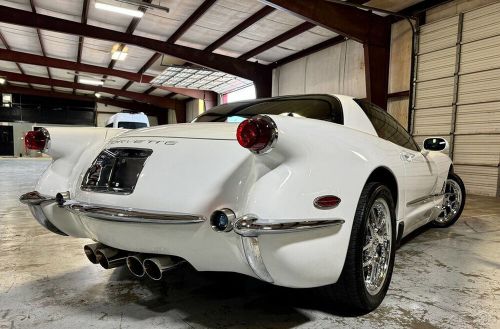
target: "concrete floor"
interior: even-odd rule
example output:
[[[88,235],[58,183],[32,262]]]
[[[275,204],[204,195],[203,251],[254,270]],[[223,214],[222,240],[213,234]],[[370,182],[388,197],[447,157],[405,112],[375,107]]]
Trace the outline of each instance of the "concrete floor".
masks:
[[[57,236],[39,226],[31,216],[27,208],[17,201],[21,193],[32,190],[36,179],[48,164],[47,160],[2,159],[0,165],[0,328],[151,328],[155,327],[180,328],[404,328],[500,328],[500,198],[470,196],[460,222],[448,229],[428,229],[408,240],[397,252],[393,279],[387,297],[377,310],[367,315],[354,317],[345,314],[335,307],[318,301],[310,290],[297,290],[275,287],[241,275],[220,273],[200,273],[188,268],[172,272],[161,283],[134,279],[125,269],[105,270],[88,262],[81,249],[87,240]]]

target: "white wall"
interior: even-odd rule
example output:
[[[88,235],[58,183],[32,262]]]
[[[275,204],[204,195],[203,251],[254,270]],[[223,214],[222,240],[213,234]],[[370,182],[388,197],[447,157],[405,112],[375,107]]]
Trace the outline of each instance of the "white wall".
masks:
[[[0,125],[8,126],[12,126],[13,128],[14,152],[14,156],[26,156],[25,152],[24,141],[24,137],[27,132],[33,130],[33,127],[80,127],[82,126],[70,125],[65,125],[51,124],[41,123],[19,122],[0,122]]]
[[[194,99],[189,101],[186,103],[186,122],[190,122],[199,115],[203,113],[205,110],[204,103],[202,100],[198,99]]]
[[[320,93],[343,94],[362,98],[366,97],[366,90],[364,66],[364,54],[363,45],[351,40],[344,42],[284,65],[273,70],[273,96],[279,96],[283,95]]]

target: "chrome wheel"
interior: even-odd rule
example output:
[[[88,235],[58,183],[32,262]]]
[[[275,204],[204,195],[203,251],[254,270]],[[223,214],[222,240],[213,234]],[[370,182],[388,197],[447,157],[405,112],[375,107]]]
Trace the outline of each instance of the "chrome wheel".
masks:
[[[365,244],[364,244],[362,257],[363,261],[363,275],[366,289],[370,295],[375,295],[379,293],[385,283],[388,272],[391,255],[392,241],[392,225],[389,207],[384,198],[377,198],[374,202],[370,210],[366,224]]]
[[[459,184],[455,180],[447,179],[444,196],[442,210],[440,214],[436,220],[437,223],[445,224],[453,220],[459,211],[462,203],[462,192]]]

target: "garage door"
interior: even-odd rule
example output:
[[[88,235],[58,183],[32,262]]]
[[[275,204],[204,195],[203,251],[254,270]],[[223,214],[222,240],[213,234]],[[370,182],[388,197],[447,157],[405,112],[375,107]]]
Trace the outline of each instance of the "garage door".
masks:
[[[456,172],[463,178],[469,193],[499,196],[500,132],[500,23],[500,2],[425,25],[420,28],[416,75],[415,98],[414,102],[412,132],[418,142],[430,136],[443,136],[451,142],[450,155],[454,160]]]

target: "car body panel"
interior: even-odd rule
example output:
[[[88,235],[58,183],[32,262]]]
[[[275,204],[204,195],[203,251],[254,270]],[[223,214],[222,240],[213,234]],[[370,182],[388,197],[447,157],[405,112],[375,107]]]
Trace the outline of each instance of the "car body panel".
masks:
[[[49,129],[52,144],[48,149],[54,161],[37,184],[37,191],[44,195],[51,196],[67,190],[73,202],[157,213],[192,214],[207,219],[201,223],[181,224],[113,221],[101,219],[50,203],[41,206],[43,212],[52,224],[67,235],[90,238],[112,247],[129,251],[180,256],[200,271],[230,271],[249,275],[287,287],[316,287],[336,282],[343,268],[351,233],[351,229],[361,192],[371,174],[381,168],[393,175],[397,183],[396,221],[405,223],[405,235],[433,218],[442,201],[441,191],[452,161],[440,152],[423,153],[409,150],[380,138],[362,110],[351,97],[337,96],[344,109],[344,125],[312,119],[275,115],[269,116],[277,125],[278,139],[269,152],[257,155],[241,147],[235,139],[237,123],[197,123],[162,126],[125,132],[121,129]],[[146,159],[133,193],[127,195],[84,191],[80,188],[84,175],[102,149],[135,148],[152,149],[152,154]],[[337,221],[343,224],[283,234],[268,234],[248,238],[233,232],[222,233],[213,231],[208,219],[214,210],[231,208],[237,217],[254,216],[259,224],[281,224],[285,226],[292,222],[317,221]],[[313,201],[322,195],[334,195],[342,199],[338,206],[329,210],[315,208]],[[250,260],[256,254],[268,273],[263,274]],[[412,161],[404,161],[403,153],[412,153]]]

